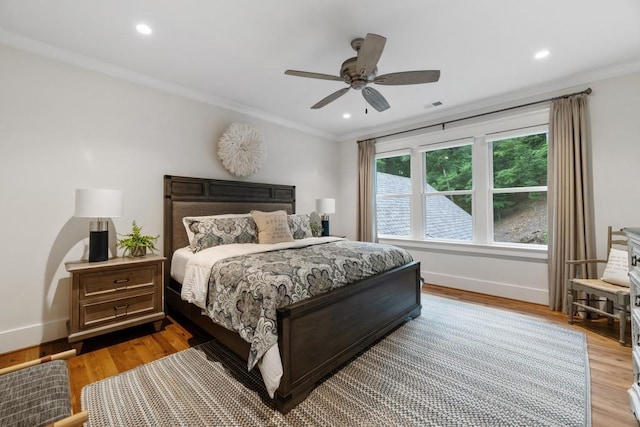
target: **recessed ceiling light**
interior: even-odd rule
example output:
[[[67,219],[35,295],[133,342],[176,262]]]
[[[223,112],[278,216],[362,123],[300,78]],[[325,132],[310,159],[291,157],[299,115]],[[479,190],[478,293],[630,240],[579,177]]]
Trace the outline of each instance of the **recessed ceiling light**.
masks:
[[[148,25],[143,23],[140,23],[136,25],[136,30],[140,33],[144,35],[150,35],[152,32],[152,30]]]
[[[539,51],[533,56],[536,57],[534,58],[539,60],[547,57],[550,53],[547,49]]]
[[[349,113],[345,113],[341,116],[345,119],[349,119],[351,116],[351,114]]]

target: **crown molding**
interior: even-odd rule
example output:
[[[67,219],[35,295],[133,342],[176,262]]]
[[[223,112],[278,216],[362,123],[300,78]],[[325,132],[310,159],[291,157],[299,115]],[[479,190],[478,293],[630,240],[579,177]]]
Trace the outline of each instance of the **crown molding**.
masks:
[[[0,27],[0,42],[9,46],[32,53],[82,68],[87,69],[132,82],[168,93],[218,107],[234,111],[255,118],[312,135],[333,141],[337,141],[337,136],[287,120],[260,110],[206,93],[180,86],[117,66],[62,49],[7,31]]]

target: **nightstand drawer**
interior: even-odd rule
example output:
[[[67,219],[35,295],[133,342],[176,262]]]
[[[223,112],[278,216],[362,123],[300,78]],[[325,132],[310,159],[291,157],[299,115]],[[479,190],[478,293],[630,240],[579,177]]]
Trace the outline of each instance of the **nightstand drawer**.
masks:
[[[130,268],[94,273],[82,274],[79,279],[80,281],[80,299],[102,295],[119,291],[148,287],[152,287],[155,285],[154,281],[157,276],[157,265],[151,265],[135,268]]]
[[[92,303],[80,303],[80,329],[93,328],[101,324],[106,324],[112,322],[119,322],[127,319],[145,315],[157,311],[155,293],[151,292],[149,293],[139,294],[126,298],[115,299]]]

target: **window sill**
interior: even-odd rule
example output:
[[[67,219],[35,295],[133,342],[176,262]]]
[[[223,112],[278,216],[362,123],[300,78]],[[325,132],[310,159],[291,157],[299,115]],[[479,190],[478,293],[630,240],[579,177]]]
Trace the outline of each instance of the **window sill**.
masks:
[[[387,238],[379,237],[379,242],[384,243],[392,244],[408,250],[414,249],[428,252],[449,253],[456,255],[462,255],[519,260],[542,262],[546,263],[548,251],[546,247],[537,245],[533,246],[498,244],[480,244],[467,242],[437,241],[427,241],[415,240],[407,238]]]

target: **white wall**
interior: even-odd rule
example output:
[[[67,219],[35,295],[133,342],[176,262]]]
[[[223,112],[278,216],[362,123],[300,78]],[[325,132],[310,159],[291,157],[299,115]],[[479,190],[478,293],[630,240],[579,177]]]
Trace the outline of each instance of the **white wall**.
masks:
[[[73,218],[75,189],[91,187],[121,189],[124,193],[124,217],[112,219],[116,232],[127,233],[134,218],[148,234],[162,234],[163,196],[163,174],[226,179],[236,179],[223,168],[216,155],[215,144],[229,124],[235,121],[251,124],[260,130],[268,144],[267,162],[256,174],[243,180],[296,185],[297,212],[309,212],[315,208],[315,198],[338,193],[337,143],[227,110],[169,94],[140,85],[51,60],[0,44],[0,181],[2,205],[0,212],[0,261],[0,353],[66,336],[70,285],[64,262],[82,258],[87,242],[89,219]],[[332,232],[343,232],[340,216],[332,217]]]
[[[633,226],[640,227],[640,198],[638,191],[639,174],[635,173],[640,162],[640,72],[627,75],[593,82],[587,85],[594,90],[589,99],[591,124],[591,148],[595,219],[598,257],[606,258],[606,228],[609,224],[617,228]],[[528,255],[523,256],[516,251],[487,251],[482,248],[468,248],[462,252],[440,245],[418,245],[394,240],[394,244],[406,247],[421,264],[422,274],[427,282],[450,287],[544,304],[548,303],[548,284],[546,259]],[[344,141],[339,148],[339,157],[341,161],[341,194],[337,204],[344,207],[339,213],[350,237],[356,237],[356,204],[348,201],[357,199],[357,144],[353,141]],[[542,99],[564,93],[570,93],[583,88],[568,88],[551,94],[541,94],[535,98]],[[450,118],[444,117],[436,122],[444,122]],[[472,115],[480,111],[470,111],[465,115]],[[524,99],[523,104],[533,99]],[[495,109],[504,108],[498,104]]]

